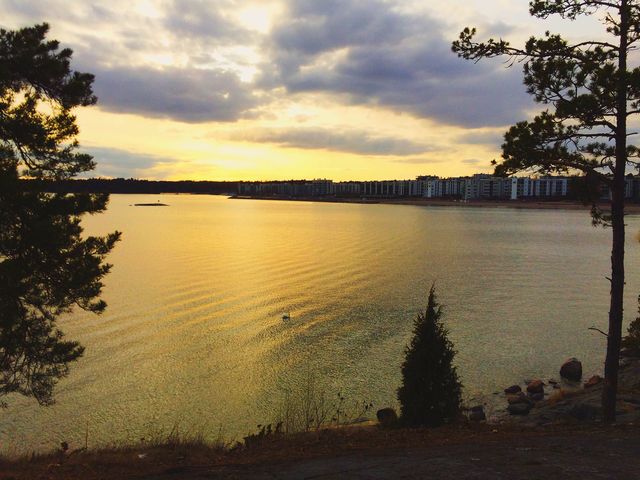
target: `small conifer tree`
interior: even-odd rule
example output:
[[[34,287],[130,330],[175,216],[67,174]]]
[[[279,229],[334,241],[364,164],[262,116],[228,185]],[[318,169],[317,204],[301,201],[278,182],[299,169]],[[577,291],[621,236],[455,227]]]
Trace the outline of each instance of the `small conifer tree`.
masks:
[[[430,289],[427,310],[418,315],[414,323],[414,334],[410,344],[405,351],[405,358],[402,368],[402,384],[398,391],[398,397],[401,407],[401,423],[413,426],[439,426],[456,418],[460,411],[462,386],[452,361],[456,353],[452,343],[448,338],[448,331],[441,322],[442,308],[437,301],[435,293],[435,284]]]

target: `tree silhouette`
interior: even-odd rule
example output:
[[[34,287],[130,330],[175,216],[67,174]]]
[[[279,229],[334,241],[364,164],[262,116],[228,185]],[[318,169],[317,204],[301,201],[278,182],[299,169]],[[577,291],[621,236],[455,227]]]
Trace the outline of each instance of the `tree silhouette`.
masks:
[[[604,388],[602,398],[603,416],[606,421],[614,421],[623,315],[625,226],[624,221],[625,193],[625,174],[628,164],[637,167],[640,150],[635,146],[627,144],[629,118],[640,113],[640,69],[628,67],[629,53],[637,48],[640,37],[640,6],[636,0],[534,0],[529,3],[530,15],[543,19],[555,14],[571,21],[581,15],[601,15],[605,31],[595,39],[573,43],[548,32],[541,38],[531,37],[521,49],[501,39],[478,43],[474,41],[475,29],[466,28],[453,44],[453,51],[463,58],[478,61],[483,58],[506,56],[509,63],[522,62],[524,66],[524,83],[536,102],[551,106],[531,120],[518,123],[506,132],[501,161],[495,167],[496,174],[507,175],[526,170],[544,173],[583,172],[587,178],[607,185],[611,193],[611,214],[604,215],[594,204],[592,211],[594,224],[612,226],[611,287]]]
[[[58,380],[67,374],[69,363],[81,357],[84,348],[76,342],[66,340],[56,325],[56,319],[76,306],[95,313],[101,313],[106,305],[99,297],[102,287],[101,279],[111,268],[103,260],[119,238],[118,232],[102,237],[82,237],[81,216],[105,211],[108,199],[105,195],[49,194],[25,190],[20,178],[36,178],[46,180],[65,180],[95,167],[91,156],[77,152],[77,123],[72,108],[94,104],[96,100],[91,87],[94,76],[70,70],[71,49],[59,49],[58,42],[45,40],[49,25],[43,24],[14,31],[0,30],[0,398],[13,393],[34,397],[41,404],[53,403],[53,389]]]
[[[434,285],[430,290],[426,312],[418,314],[414,324],[413,337],[405,352],[405,359],[402,366],[402,384],[398,391],[398,397],[401,407],[400,421],[406,425],[417,426],[438,426],[456,418],[460,411],[461,397],[461,385],[453,361],[456,352],[451,341],[447,338],[448,332],[441,322],[442,309],[436,298]]]

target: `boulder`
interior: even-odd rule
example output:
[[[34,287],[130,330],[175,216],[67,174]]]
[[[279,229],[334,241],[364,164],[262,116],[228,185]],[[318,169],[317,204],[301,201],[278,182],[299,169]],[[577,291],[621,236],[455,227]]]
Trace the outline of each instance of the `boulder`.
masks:
[[[470,409],[469,420],[472,421],[476,422],[485,421],[486,419],[486,415],[484,411],[484,409],[482,405],[477,405],[479,406],[475,406]]]
[[[509,404],[509,405],[522,404],[531,404],[531,400],[528,398],[524,392],[519,392],[516,394],[507,396],[507,400]]]
[[[508,406],[507,411],[512,415],[528,415],[532,407],[530,404],[526,403],[518,403],[516,404],[512,404]]]
[[[516,394],[522,391],[521,387],[518,385],[512,385],[504,390],[505,394],[509,395]]]
[[[377,411],[376,415],[379,423],[384,427],[388,427],[392,426],[396,424],[398,420],[398,416],[393,408],[384,408]]]
[[[595,386],[601,383],[604,380],[598,375],[593,375],[588,381],[584,383],[584,388],[590,388]]]
[[[529,394],[529,398],[533,401],[536,402],[543,401],[544,399],[544,394],[543,392],[539,392],[537,393],[533,393]]]
[[[531,394],[544,393],[544,383],[540,380],[532,380],[527,386],[527,392]]]
[[[570,358],[564,362],[560,369],[560,376],[568,381],[577,382],[581,381],[582,377],[582,365],[580,361],[575,358]]]

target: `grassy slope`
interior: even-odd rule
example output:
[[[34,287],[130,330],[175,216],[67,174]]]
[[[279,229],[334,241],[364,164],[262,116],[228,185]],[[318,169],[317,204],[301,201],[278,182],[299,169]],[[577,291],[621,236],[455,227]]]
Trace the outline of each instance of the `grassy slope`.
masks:
[[[544,438],[551,436],[590,438],[596,444],[603,438],[613,435],[637,438],[640,431],[638,426],[561,425],[536,429],[513,426],[494,426],[482,424],[462,424],[435,429],[397,429],[387,430],[372,426],[325,430],[318,432],[267,438],[252,448],[225,449],[215,445],[207,445],[199,441],[178,440],[152,446],[130,447],[77,453],[70,455],[52,454],[28,459],[10,460],[0,460],[0,479],[82,479],[87,480],[141,477],[170,472],[187,471],[196,468],[237,465],[289,464],[297,460],[321,457],[334,457],[354,452],[375,454],[406,449],[436,447],[452,447],[452,455],[459,450],[453,447],[464,445],[508,445],[515,439],[529,439],[534,442],[544,442]]]

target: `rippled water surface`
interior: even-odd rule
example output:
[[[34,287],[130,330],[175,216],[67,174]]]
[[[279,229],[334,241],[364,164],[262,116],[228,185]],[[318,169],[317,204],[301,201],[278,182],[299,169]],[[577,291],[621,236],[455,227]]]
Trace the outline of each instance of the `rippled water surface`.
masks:
[[[587,330],[591,325],[606,328],[610,231],[591,227],[588,212],[566,211],[253,201],[211,196],[113,196],[107,213],[86,219],[87,232],[104,233],[117,229],[123,232],[123,239],[109,259],[114,265],[103,294],[109,309],[100,317],[77,312],[61,321],[65,333],[87,346],[85,357],[72,367],[71,375],[59,385],[56,405],[45,409],[26,399],[11,399],[9,409],[0,412],[0,450],[19,451],[55,448],[60,440],[83,445],[86,432],[91,446],[136,439],[178,424],[183,431],[205,431],[216,437],[221,426],[226,438],[238,438],[274,418],[284,396],[303,387],[311,374],[330,396],[341,392],[348,401],[372,401],[377,406],[394,405],[403,353],[416,313],[424,307],[429,286],[436,281],[441,302],[446,305],[446,322],[458,351],[457,362],[467,397],[497,390],[526,377],[555,375],[565,356],[577,356],[584,361],[587,373],[600,371],[604,350],[603,337]],[[640,283],[635,235],[640,225],[638,217],[629,217],[627,300],[627,321],[635,316]],[[160,200],[171,206],[159,208],[134,207],[130,204]]]

